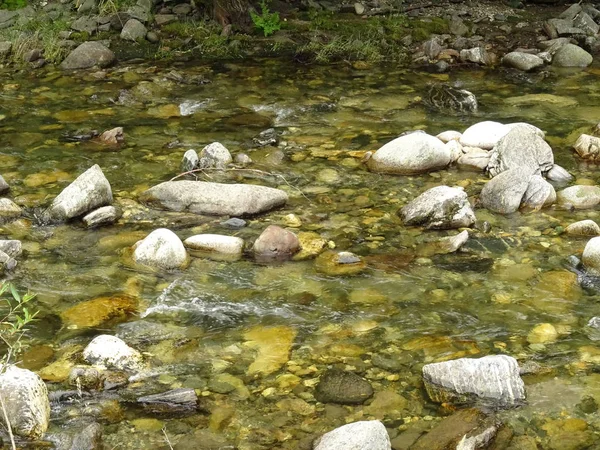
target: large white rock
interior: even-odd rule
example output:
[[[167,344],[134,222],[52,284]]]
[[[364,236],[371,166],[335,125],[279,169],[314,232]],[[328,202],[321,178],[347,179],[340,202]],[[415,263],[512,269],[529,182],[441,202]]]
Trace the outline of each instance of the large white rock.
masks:
[[[596,236],[600,235],[600,227],[594,220],[588,219],[573,223],[566,227],[565,231],[568,235],[575,236]]]
[[[190,237],[184,240],[183,245],[192,252],[198,252],[200,256],[204,256],[215,259],[237,260],[241,258],[244,244],[243,239],[237,237],[231,236],[212,234],[198,234]]]
[[[183,244],[177,235],[170,230],[162,228],[155,230],[142,240],[137,242],[134,247],[133,258],[136,263],[159,269],[169,270],[181,268],[185,267],[189,261],[189,257]]]
[[[405,224],[410,225],[422,226],[431,229],[447,229],[465,227],[472,225],[475,221],[475,215],[468,200],[468,197],[462,188],[457,188],[445,186],[438,186],[424,192],[400,210],[399,214]]]
[[[46,213],[51,220],[58,221],[66,220],[80,216],[99,207],[111,204],[113,200],[111,187],[109,182],[98,165],[94,165],[78,177],[57,196],[47,210]]]
[[[460,143],[465,147],[476,147],[487,150],[491,150],[501,138],[505,136],[511,129],[505,125],[498,122],[490,121],[485,121],[474,124],[465,130],[460,139]]]
[[[50,407],[46,385],[38,375],[28,370],[11,365],[7,367],[6,371],[0,375],[0,392],[12,430],[15,434],[34,439],[40,438],[48,428],[50,415]],[[2,414],[2,423],[4,419]]]
[[[584,249],[582,257],[582,262],[589,272],[594,273],[592,274],[600,275],[600,237],[594,237],[588,241]]]
[[[391,450],[391,445],[388,434],[383,424],[380,421],[375,420],[371,421],[361,421],[348,424],[335,429],[325,434],[314,442],[314,450]]]
[[[592,208],[600,204],[600,187],[596,186],[580,185],[575,185],[558,192],[558,202],[561,206],[576,209],[587,209]]]
[[[375,172],[398,174],[416,174],[445,168],[451,163],[451,152],[440,139],[421,132],[415,132],[404,136],[399,137],[386,144],[376,151],[367,162],[368,168]]]
[[[84,350],[83,357],[88,363],[105,368],[135,372],[140,371],[144,366],[143,357],[138,351],[130,347],[123,341],[115,336],[107,335],[99,335],[92,340]]]

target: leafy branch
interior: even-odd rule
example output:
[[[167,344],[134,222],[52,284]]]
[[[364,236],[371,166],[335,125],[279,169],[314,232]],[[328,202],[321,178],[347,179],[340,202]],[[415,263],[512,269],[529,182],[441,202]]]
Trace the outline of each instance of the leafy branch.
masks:
[[[281,30],[281,21],[278,12],[272,13],[269,9],[266,0],[261,0],[260,5],[261,11],[260,15],[254,12],[255,11],[250,11],[251,18],[256,28],[263,31],[265,37],[272,35],[276,31]]]

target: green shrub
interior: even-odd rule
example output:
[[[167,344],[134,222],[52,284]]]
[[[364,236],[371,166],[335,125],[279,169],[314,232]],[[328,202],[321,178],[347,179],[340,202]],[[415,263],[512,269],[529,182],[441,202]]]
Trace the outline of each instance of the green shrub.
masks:
[[[27,1],[25,0],[0,0],[0,9],[16,10],[17,9],[23,8],[27,5]]]
[[[265,37],[272,35],[276,31],[281,30],[281,21],[279,15],[276,11],[275,13],[270,12],[269,8],[265,0],[261,0],[260,5],[261,9],[261,13],[260,15],[254,12],[255,11],[250,11],[250,15],[255,27],[263,32]]]
[[[36,296],[28,293],[21,296],[15,287],[11,283],[3,282],[0,286],[0,340],[6,348],[6,352],[0,359],[0,373],[21,349],[21,339],[27,330],[27,326],[32,322],[37,314],[37,311],[33,312],[28,308],[28,303]]]

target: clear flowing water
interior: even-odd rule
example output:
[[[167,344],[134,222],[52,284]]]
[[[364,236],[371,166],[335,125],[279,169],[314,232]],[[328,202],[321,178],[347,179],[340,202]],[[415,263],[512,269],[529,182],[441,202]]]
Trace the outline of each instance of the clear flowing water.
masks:
[[[172,67],[131,66],[100,74],[65,74],[53,71],[2,75],[0,115],[0,172],[12,187],[10,197],[24,209],[27,218],[0,227],[2,237],[22,240],[25,252],[11,278],[36,294],[41,317],[34,329],[22,364],[40,371],[52,391],[75,389],[65,380],[71,367],[81,363],[81,350],[96,334],[116,334],[144,353],[149,369],[123,389],[124,398],[192,386],[199,394],[205,409],[189,417],[156,416],[122,400],[118,406],[103,393],[54,407],[52,433],[65,428],[76,418],[91,417],[102,424],[106,448],[168,448],[165,435],[176,448],[303,449],[314,436],[350,421],[381,418],[395,436],[414,429],[426,430],[448,412],[429,401],[421,385],[421,365],[460,357],[503,353],[540,365],[536,375],[525,376],[530,405],[505,415],[515,434],[535,436],[541,448],[556,448],[543,425],[559,417],[584,417],[590,433],[600,429],[597,414],[583,414],[577,406],[585,395],[600,396],[597,368],[600,352],[584,326],[597,312],[597,294],[583,291],[567,268],[567,256],[580,255],[586,240],[566,236],[561,230],[578,219],[598,219],[598,210],[566,211],[553,207],[540,212],[502,217],[477,208],[477,219],[493,225],[488,234],[473,229],[467,246],[455,255],[422,256],[423,244],[455,233],[404,227],[396,215],[399,208],[431,186],[462,185],[474,203],[486,179],[483,173],[452,169],[411,177],[368,173],[360,157],[407,130],[422,129],[433,135],[448,129],[462,130],[477,121],[527,122],[544,129],[557,161],[583,183],[597,183],[597,168],[578,159],[570,148],[576,138],[600,120],[598,69],[527,76],[486,70],[437,75],[387,68],[359,71],[345,66],[305,67],[275,61],[175,67],[185,77],[203,76],[210,84],[173,82]],[[315,272],[312,260],[261,266],[248,257],[236,263],[197,259],[183,272],[154,273],[138,269],[128,259],[128,248],[155,228],[169,227],[183,239],[197,233],[236,234],[250,244],[268,224],[288,225],[290,213],[302,221],[295,231],[314,231],[341,249],[360,255],[369,265],[363,275],[330,278]],[[139,192],[177,175],[184,151],[219,140],[234,154],[245,152],[254,160],[250,179],[230,172],[227,179],[268,185],[288,191],[291,201],[282,209],[250,219],[247,227],[235,232],[220,225],[224,219],[150,210],[136,202]],[[76,175],[98,163],[111,183],[116,202],[126,213],[117,225],[87,231],[77,223],[58,226],[40,226],[35,217]],[[376,394],[374,402],[356,406],[326,406],[315,401],[313,393],[319,374],[330,366],[356,372],[371,382]],[[452,82],[476,93],[482,107],[476,116],[455,117],[429,111],[418,102],[428,83]],[[85,328],[66,325],[60,315],[79,303],[123,293],[134,294],[137,312]],[[91,129],[100,130],[123,126],[126,142],[117,149],[93,141],[71,142],[64,138]],[[540,323],[552,323],[560,334],[554,343],[529,345],[527,335]],[[251,139],[271,125],[281,134],[280,146],[257,148]],[[275,355],[275,368],[260,355]],[[123,88],[133,94],[119,102]],[[222,179],[213,172],[202,179]],[[383,401],[393,391],[395,402]]]

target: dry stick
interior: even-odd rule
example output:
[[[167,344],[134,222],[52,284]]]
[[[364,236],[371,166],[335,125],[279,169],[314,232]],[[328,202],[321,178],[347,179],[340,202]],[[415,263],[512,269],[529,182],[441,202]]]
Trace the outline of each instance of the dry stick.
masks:
[[[164,435],[164,438],[170,449],[171,450],[173,450],[173,447],[168,436],[166,431],[166,427],[164,427],[163,426],[162,431]]]
[[[4,419],[8,432],[11,443],[12,450],[16,450],[16,445],[12,431],[12,428],[8,416],[3,397],[0,392],[0,407],[3,413]],[[2,363],[0,367],[0,374],[4,372],[6,368],[7,363]],[[10,358],[12,353],[12,349],[9,345],[9,352],[7,358],[7,362]]]

